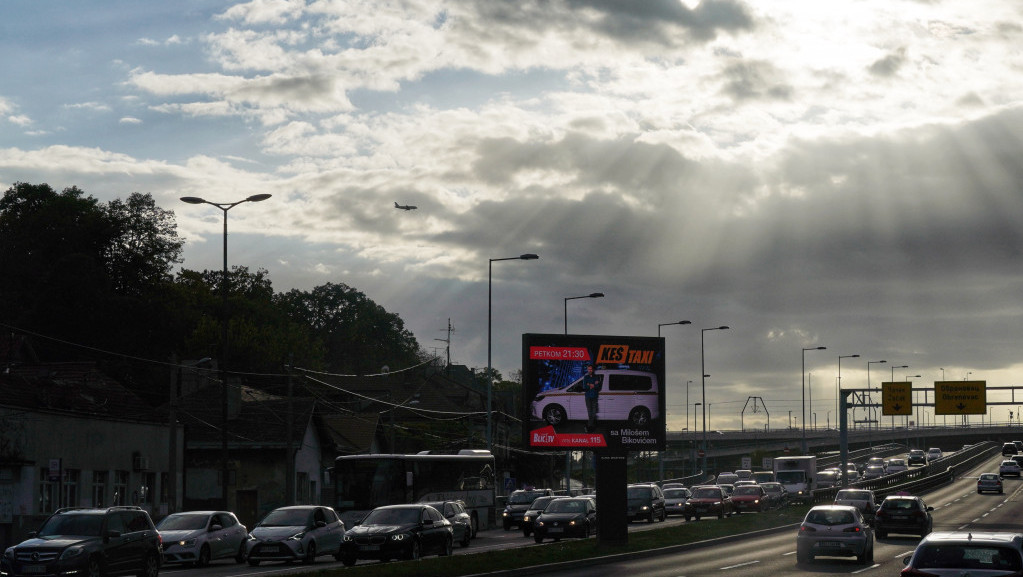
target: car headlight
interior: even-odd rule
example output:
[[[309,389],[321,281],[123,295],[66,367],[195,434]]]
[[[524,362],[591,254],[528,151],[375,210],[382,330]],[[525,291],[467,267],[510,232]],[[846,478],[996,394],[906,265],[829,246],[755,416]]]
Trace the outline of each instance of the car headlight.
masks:
[[[534,400],[534,402],[539,402],[544,400],[545,396],[543,395],[537,395]]]
[[[288,540],[300,540],[305,537],[306,531],[302,531],[302,532],[297,533],[289,537],[288,536]]]
[[[546,524],[542,521],[540,520],[538,520],[534,522],[538,527],[542,527]]]
[[[650,507],[646,505],[645,505],[641,507],[641,511],[645,511],[649,509]]]
[[[355,540],[354,539],[351,535],[345,534],[342,539],[343,539],[344,542],[352,542]]]
[[[524,515],[523,517],[523,521],[528,522],[529,522],[530,518],[530,516],[528,515]]]
[[[85,552],[85,548],[82,546],[71,546],[66,549],[61,553],[60,558],[62,560],[73,558]]]
[[[195,537],[191,539],[183,540],[177,542],[178,545],[182,547],[194,547],[198,541]]]
[[[4,558],[11,560],[15,559],[14,558],[14,549],[15,548],[11,547],[5,550],[4,554]]]
[[[391,534],[390,539],[394,541],[400,542],[404,540],[409,537],[409,535],[401,533],[398,534],[392,535]]]

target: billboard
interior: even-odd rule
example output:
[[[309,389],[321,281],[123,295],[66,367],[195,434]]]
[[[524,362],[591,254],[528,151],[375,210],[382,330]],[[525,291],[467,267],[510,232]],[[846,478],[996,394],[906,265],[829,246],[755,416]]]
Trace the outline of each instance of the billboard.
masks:
[[[660,337],[640,337],[550,334],[523,334],[523,369],[522,409],[523,433],[526,447],[537,449],[561,448],[574,450],[645,451],[664,451],[665,445],[664,339]]]

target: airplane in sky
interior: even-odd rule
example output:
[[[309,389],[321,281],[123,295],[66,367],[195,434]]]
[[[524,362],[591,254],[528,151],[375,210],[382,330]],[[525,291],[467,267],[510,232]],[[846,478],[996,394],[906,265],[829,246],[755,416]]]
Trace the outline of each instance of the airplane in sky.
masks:
[[[417,209],[417,206],[411,205],[399,205],[396,201],[394,204],[394,208],[409,211]]]

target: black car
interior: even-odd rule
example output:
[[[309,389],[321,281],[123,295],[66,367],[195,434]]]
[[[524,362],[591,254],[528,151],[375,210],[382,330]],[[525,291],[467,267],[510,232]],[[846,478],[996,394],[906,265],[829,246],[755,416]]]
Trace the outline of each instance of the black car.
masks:
[[[1013,456],[1018,454],[1018,450],[1016,444],[1012,442],[1007,442],[1003,444],[1001,451],[1002,456]]]
[[[915,449],[910,451],[907,458],[907,462],[909,466],[916,465],[920,465],[922,466],[927,464],[926,454],[923,450]]]
[[[85,575],[89,576],[133,574],[142,577],[157,577],[162,563],[162,539],[148,513],[139,507],[111,507],[95,509],[60,509],[46,519],[38,531],[29,533],[31,538],[5,551],[2,560],[2,572],[6,577]]]
[[[910,533],[925,536],[931,532],[933,525],[932,515],[933,507],[927,506],[921,498],[916,496],[909,496],[895,495],[886,497],[876,511],[874,523],[875,531],[878,538],[885,538],[890,533]]]
[[[373,510],[358,524],[349,529],[344,535],[341,553],[341,561],[346,566],[352,566],[360,559],[374,559],[384,561],[396,559],[419,560],[423,555],[436,554],[447,557],[452,554],[453,534],[450,522],[435,508],[422,502],[415,504],[382,506]]]
[[[652,484],[634,484],[627,487],[627,517],[629,521],[644,519],[651,523],[655,520],[664,521],[667,516],[663,492],[659,486]]]
[[[544,496],[536,498],[526,511],[523,516],[520,526],[523,532],[523,537],[529,537],[533,530],[534,522],[536,518],[552,500],[562,497],[556,496]]]
[[[527,489],[525,490],[515,490],[509,496],[505,508],[502,513],[502,519],[503,529],[506,531],[510,530],[512,526],[520,527],[525,513],[536,498],[543,496],[552,496],[554,492],[550,489]]]
[[[588,538],[597,528],[596,507],[594,501],[588,497],[558,498],[549,503],[544,510],[535,520],[533,530],[535,543],[542,543],[545,538],[551,538],[556,541],[566,537],[575,537]]]
[[[451,523],[454,541],[458,543],[463,548],[468,547],[472,538],[474,537],[474,524],[471,515],[466,509],[463,501],[459,500],[425,502],[436,509]]]

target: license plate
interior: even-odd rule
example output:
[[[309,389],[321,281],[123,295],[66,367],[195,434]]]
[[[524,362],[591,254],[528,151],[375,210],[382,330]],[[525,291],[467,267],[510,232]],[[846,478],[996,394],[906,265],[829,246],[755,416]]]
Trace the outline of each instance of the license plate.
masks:
[[[840,542],[832,541],[821,541],[819,544],[820,547],[841,547],[844,545]]]
[[[556,533],[561,533],[565,530],[564,529],[559,527],[553,527],[555,528],[550,528],[548,532],[553,534]]]
[[[366,545],[362,546],[362,549],[366,551],[376,551],[380,550],[381,546],[379,545],[371,544],[373,545]]]
[[[707,507],[697,507],[695,508],[697,512],[705,512],[707,511]]]
[[[263,546],[260,550],[260,552],[265,553],[278,553],[279,551],[279,547],[275,545],[271,546]]]
[[[900,515],[893,515],[892,518],[894,520],[905,520],[909,517],[906,516]]]
[[[27,574],[46,574],[46,565],[27,565],[22,567],[22,573]]]

